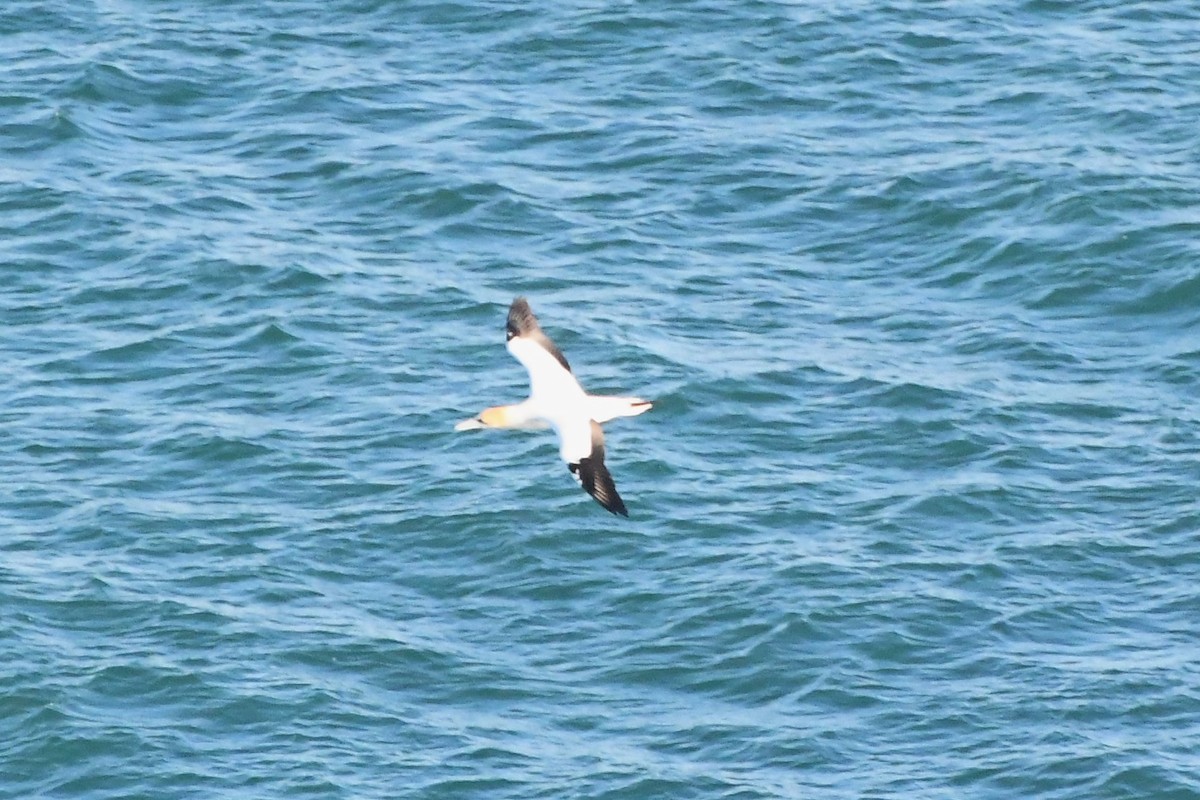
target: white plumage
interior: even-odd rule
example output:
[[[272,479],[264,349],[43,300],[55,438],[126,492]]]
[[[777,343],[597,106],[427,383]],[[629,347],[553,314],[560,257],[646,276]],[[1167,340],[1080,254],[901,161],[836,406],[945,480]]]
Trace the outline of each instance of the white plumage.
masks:
[[[553,428],[559,437],[560,454],[574,477],[601,505],[611,512],[627,516],[627,510],[604,463],[604,438],[599,424],[623,416],[632,416],[646,412],[653,404],[638,398],[589,395],[583,390],[562,353],[542,331],[526,299],[519,297],[510,306],[507,323],[507,349],[528,371],[530,382],[530,397],[519,404],[487,408],[477,416],[455,425],[457,430],[491,427],[498,428]]]

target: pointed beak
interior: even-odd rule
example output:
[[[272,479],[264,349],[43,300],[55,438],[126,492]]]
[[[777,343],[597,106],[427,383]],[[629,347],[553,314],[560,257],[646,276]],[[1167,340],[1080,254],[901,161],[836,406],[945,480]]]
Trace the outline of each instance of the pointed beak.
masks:
[[[486,427],[482,421],[477,417],[473,417],[462,421],[455,425],[455,430],[458,431],[481,429]]]

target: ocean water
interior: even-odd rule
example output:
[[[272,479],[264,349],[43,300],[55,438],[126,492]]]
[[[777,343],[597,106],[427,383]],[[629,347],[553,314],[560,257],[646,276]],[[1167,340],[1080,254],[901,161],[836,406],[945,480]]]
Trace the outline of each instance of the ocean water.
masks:
[[[0,13],[0,798],[1200,798],[1200,11],[1194,2],[849,3],[270,2],[12,0]],[[632,516],[612,517],[576,488],[549,432],[453,432],[455,421],[525,394],[526,374],[503,348],[505,309],[525,294],[589,390],[652,397],[652,412],[607,426],[608,462]]]

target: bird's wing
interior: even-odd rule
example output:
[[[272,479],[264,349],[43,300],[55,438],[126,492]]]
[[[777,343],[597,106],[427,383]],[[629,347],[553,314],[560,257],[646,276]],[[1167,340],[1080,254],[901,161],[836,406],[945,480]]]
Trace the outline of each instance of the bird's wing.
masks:
[[[605,453],[603,432],[599,424],[588,419],[588,436],[582,436],[582,426],[572,426],[571,430],[559,430],[562,441],[561,451],[570,471],[580,484],[599,504],[612,513],[628,516],[626,507],[616,490],[615,484],[604,462]]]
[[[506,331],[507,339],[510,343],[514,338],[520,338],[536,344],[553,358],[564,369],[570,373],[571,368],[562,352],[543,332],[525,297],[518,297],[511,304],[507,319]],[[523,357],[517,356],[527,368],[532,369]]]
[[[527,301],[519,296],[511,305],[507,322],[507,349],[528,370],[531,386],[531,394],[546,402],[560,401],[569,397],[573,399],[582,392],[563,354],[551,340],[542,331]]]

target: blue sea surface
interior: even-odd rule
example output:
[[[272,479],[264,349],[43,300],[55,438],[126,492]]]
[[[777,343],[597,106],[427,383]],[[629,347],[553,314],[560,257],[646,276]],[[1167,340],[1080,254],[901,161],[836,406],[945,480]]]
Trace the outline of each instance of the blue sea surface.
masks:
[[[0,798],[547,798],[945,798],[1200,799],[1200,8],[1194,2],[796,3],[299,0],[243,3],[12,0],[0,19]],[[606,425],[607,459],[631,518],[612,517],[573,484],[550,431],[454,432],[456,421],[526,395],[527,374],[504,350],[505,311],[524,294],[589,391],[652,398],[651,412]]]

